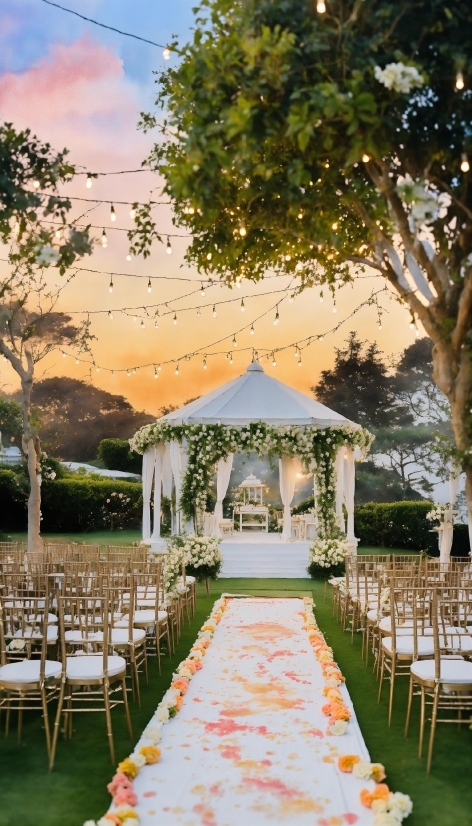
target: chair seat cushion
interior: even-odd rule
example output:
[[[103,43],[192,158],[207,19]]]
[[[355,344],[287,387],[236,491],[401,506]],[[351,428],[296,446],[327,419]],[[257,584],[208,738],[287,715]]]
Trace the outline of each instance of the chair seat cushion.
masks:
[[[0,668],[0,683],[4,685],[9,684],[20,683],[25,684],[38,682],[40,673],[40,660],[24,660],[17,662],[8,664]],[[59,677],[61,673],[61,663],[53,661],[46,660],[45,665],[45,675],[47,679],[52,678]]]
[[[462,660],[445,658],[440,661],[440,682],[451,684],[472,684],[472,663]],[[435,677],[435,664],[433,660],[425,660],[412,663],[411,667],[411,673],[420,679],[434,681]]]
[[[35,631],[31,628],[29,629],[25,629],[24,632],[18,630],[14,635],[14,639],[30,639],[32,638],[38,640],[42,640],[42,635],[39,631]],[[58,629],[57,625],[47,628],[47,642],[52,643],[56,641],[58,637]]]
[[[101,642],[103,639],[103,632],[100,631],[91,633],[85,638],[80,631],[66,631],[65,636],[66,642],[71,643],[83,644],[87,642]],[[111,630],[111,640],[112,644],[128,644],[128,634],[127,625],[122,627],[116,627]],[[133,629],[133,642],[138,642],[144,639],[146,635],[144,630],[140,629]]]
[[[102,677],[102,673],[103,659],[101,654],[96,655],[87,655],[67,658],[67,679],[98,679]],[[107,670],[110,677],[114,676],[126,670],[126,660],[122,657],[114,655],[108,657],[108,666]]]
[[[154,623],[155,619],[155,610],[146,610],[136,610],[134,613],[133,624],[146,624],[150,625]],[[114,624],[116,628],[126,628],[128,625],[128,615],[126,615]],[[166,611],[158,611],[158,621],[162,622],[166,621],[168,616]]]
[[[413,636],[399,636],[396,641],[396,653],[402,655],[409,655],[413,656],[414,648],[414,640]],[[417,640],[419,656],[434,656],[434,642],[432,637],[421,637]],[[382,646],[385,651],[390,654],[392,653],[392,637],[384,637],[382,641]]]

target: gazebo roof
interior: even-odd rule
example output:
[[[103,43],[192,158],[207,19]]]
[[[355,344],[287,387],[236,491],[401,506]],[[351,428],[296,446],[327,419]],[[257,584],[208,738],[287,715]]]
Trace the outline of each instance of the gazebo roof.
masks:
[[[253,362],[241,376],[177,410],[171,412],[162,418],[172,424],[204,424],[219,423],[227,425],[240,426],[256,421],[263,421],[270,425],[287,425],[323,427],[348,425],[355,428],[359,426],[311,398],[267,375],[259,363]]]

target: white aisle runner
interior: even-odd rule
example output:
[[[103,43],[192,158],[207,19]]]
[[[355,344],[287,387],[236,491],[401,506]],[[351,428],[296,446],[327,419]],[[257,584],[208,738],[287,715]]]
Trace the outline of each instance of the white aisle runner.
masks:
[[[356,754],[366,761],[369,757],[354,712],[345,736],[327,735],[327,717],[322,714],[324,678],[303,626],[304,603],[299,599],[262,599],[246,598],[231,600],[206,655],[203,668],[192,679],[181,710],[163,729],[161,763],[143,767],[134,783],[141,826],[267,826],[276,823],[298,826],[342,826],[346,824],[371,825],[374,813],[359,803],[359,791],[373,785],[337,770],[337,757],[342,754]],[[353,710],[347,690],[342,687],[343,700]]]

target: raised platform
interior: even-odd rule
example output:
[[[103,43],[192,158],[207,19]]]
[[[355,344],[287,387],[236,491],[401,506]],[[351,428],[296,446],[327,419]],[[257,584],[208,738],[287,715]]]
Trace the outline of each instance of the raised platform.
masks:
[[[223,555],[223,563],[220,578],[238,578],[242,577],[265,578],[309,578],[307,571],[310,542],[306,541],[284,541],[279,534],[269,534],[261,532],[243,532],[224,539],[221,543],[220,548]]]

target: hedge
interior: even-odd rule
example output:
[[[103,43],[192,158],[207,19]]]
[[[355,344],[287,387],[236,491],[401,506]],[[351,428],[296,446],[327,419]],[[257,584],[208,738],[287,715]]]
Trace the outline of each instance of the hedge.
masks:
[[[432,506],[430,501],[403,501],[394,503],[369,503],[355,507],[355,534],[359,538],[361,546],[390,547],[411,550],[423,550],[433,555],[439,555],[438,544],[438,535],[426,517]],[[451,554],[458,556],[466,556],[470,550],[467,525],[457,524],[454,528],[454,538]]]
[[[108,507],[107,502],[112,493],[118,493],[130,499],[129,511],[122,527],[139,527],[141,520],[142,496],[142,486],[133,482],[115,481],[109,479],[95,480],[70,477],[54,481],[42,481],[42,532],[85,532],[107,528],[103,509]],[[0,531],[25,531],[27,526],[27,515],[26,498],[19,490],[15,480],[15,474],[10,471],[0,471]]]

